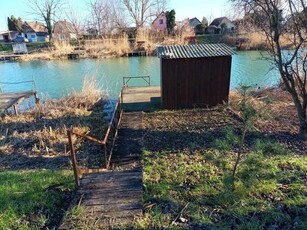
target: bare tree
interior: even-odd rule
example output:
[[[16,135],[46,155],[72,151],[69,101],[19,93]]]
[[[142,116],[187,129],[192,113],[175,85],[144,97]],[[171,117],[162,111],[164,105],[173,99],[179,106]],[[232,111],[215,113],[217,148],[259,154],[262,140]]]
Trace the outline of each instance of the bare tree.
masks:
[[[28,5],[32,12],[31,13],[44,21],[49,35],[49,40],[52,41],[53,26],[55,17],[59,10],[61,5],[63,4],[63,0],[29,0]]]
[[[126,24],[125,23],[125,19],[123,15],[119,9],[118,10],[117,2],[116,1],[108,0],[92,0],[89,2],[91,18],[89,23],[93,28],[97,29],[99,35],[105,34],[109,34],[110,33],[112,29],[116,28],[121,27]]]
[[[307,33],[307,15],[306,0],[231,0],[236,4],[236,8],[240,7],[247,13],[259,14],[260,17],[263,18],[262,23],[258,25],[265,34],[271,61],[279,71],[280,77],[287,91],[291,94],[297,113],[299,121],[299,137],[306,139],[307,137],[307,122],[306,118],[307,100],[307,55],[306,51]],[[281,38],[288,38],[292,45],[292,49],[289,53],[283,50]],[[287,16],[287,21],[285,21],[283,15]]]
[[[152,17],[155,16],[160,13],[166,9],[167,1],[168,0],[120,0],[120,1],[126,10],[128,14],[137,28],[143,27],[146,22]]]
[[[84,30],[84,23],[85,19],[81,17],[80,18],[80,14],[77,9],[73,9],[72,5],[71,7],[70,5],[69,8],[70,10],[65,13],[66,17],[68,21],[71,25],[72,28],[71,28],[76,35],[76,38],[78,41],[79,48],[80,46],[80,39],[81,35]]]

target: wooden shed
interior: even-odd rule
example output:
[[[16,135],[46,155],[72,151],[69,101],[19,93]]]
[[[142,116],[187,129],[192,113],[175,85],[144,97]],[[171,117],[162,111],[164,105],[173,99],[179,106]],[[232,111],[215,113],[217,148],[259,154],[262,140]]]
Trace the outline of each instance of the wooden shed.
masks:
[[[195,44],[191,45],[185,45],[163,46],[156,48],[161,61],[161,95],[162,107],[165,109],[176,109],[202,107],[215,106],[224,102],[228,102],[229,89],[230,83],[231,67],[232,55],[235,54],[234,50],[225,44]]]

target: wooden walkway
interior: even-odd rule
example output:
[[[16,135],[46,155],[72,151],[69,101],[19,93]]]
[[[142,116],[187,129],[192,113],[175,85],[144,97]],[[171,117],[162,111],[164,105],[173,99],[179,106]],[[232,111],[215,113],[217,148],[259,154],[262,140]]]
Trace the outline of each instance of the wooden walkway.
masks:
[[[0,111],[3,111],[15,105],[32,96],[34,96],[36,99],[36,91],[25,91],[23,92],[16,92],[4,93],[0,93]]]
[[[129,227],[133,227],[134,220],[143,214],[143,196],[142,179],[141,152],[142,146],[141,142],[143,135],[143,129],[142,125],[143,115],[142,111],[152,109],[160,105],[160,87],[150,87],[129,87],[125,88],[123,94],[124,110],[116,141],[110,166],[112,171],[88,174],[83,175],[76,193],[76,197],[71,206],[81,205],[85,209],[86,225],[91,229],[107,229],[119,227],[125,225]],[[59,229],[69,229],[78,228],[74,223],[70,223],[69,220],[63,222]]]
[[[123,225],[132,226],[135,219],[142,215],[143,209],[142,181],[141,156],[141,152],[142,124],[142,112],[124,112],[116,143],[111,164],[113,171],[101,173],[96,173],[84,175],[80,182],[80,185],[76,193],[76,198],[73,206],[79,203],[85,210],[87,225],[95,229],[107,229]],[[67,221],[61,225],[59,229],[70,229],[78,227]]]

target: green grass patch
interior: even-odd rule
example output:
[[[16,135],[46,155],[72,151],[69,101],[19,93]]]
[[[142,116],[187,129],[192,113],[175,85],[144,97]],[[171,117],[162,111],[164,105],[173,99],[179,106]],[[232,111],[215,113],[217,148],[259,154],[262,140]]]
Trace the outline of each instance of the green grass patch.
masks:
[[[0,203],[0,229],[34,229],[51,228],[57,225],[66,208],[71,198],[72,192],[74,190],[73,175],[71,170],[25,170],[21,171],[8,171],[0,173],[0,192],[1,196]]]
[[[234,192],[229,187],[229,180],[236,154],[238,141],[235,137],[236,133],[229,130],[225,124],[224,131],[214,131],[210,134],[216,138],[205,138],[206,144],[184,148],[175,144],[190,138],[194,133],[198,133],[199,143],[201,143],[201,136],[205,137],[207,133],[224,124],[221,120],[226,118],[221,112],[221,119],[211,120],[212,114],[202,114],[202,118],[198,117],[197,121],[193,120],[193,116],[187,121],[186,110],[174,116],[173,112],[164,112],[146,115],[145,124],[149,128],[144,139],[145,149],[143,155],[143,174],[145,210],[145,217],[138,221],[138,228],[157,229],[290,229],[307,229],[307,173],[306,156],[302,154],[296,154],[288,150],[284,145],[265,137],[253,140],[249,136],[249,141],[244,147],[244,152],[237,171]],[[163,142],[163,133],[171,133],[176,134],[177,140],[173,142]],[[188,127],[192,127],[200,119],[207,120],[206,127],[194,128],[188,132],[184,131]],[[169,126],[176,121],[174,127]],[[168,122],[162,124],[163,119]],[[181,118],[185,121],[183,126]],[[155,143],[155,149],[151,143]]]

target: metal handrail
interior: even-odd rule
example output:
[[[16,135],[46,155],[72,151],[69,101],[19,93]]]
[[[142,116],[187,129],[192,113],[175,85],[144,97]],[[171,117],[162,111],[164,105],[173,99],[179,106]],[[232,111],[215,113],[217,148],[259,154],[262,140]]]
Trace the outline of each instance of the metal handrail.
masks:
[[[123,112],[123,98],[122,94],[123,92],[123,88],[120,93],[116,104],[110,121],[106,132],[104,138],[101,140],[92,137],[75,131],[73,129],[67,130],[68,139],[69,143],[71,156],[72,160],[74,175],[76,185],[79,186],[80,183],[79,176],[85,173],[105,171],[109,168],[114,146],[118,131],[118,128],[120,124]],[[105,163],[104,168],[94,169],[89,169],[83,170],[78,167],[75,149],[74,150],[74,145],[72,139],[72,134],[89,140],[100,144],[103,146],[103,150],[104,160]],[[109,145],[110,142],[110,147]]]
[[[123,77],[123,84],[124,86],[128,84],[128,82],[132,79],[143,79],[148,85],[149,87],[151,84],[150,76],[137,76],[135,77]]]
[[[4,84],[10,85],[23,84],[28,83],[32,83],[33,91],[34,92],[38,91],[36,89],[36,85],[34,80],[28,80],[28,81],[12,82],[0,82],[0,85],[6,85]],[[2,93],[3,91],[1,87],[2,86],[0,86]]]

